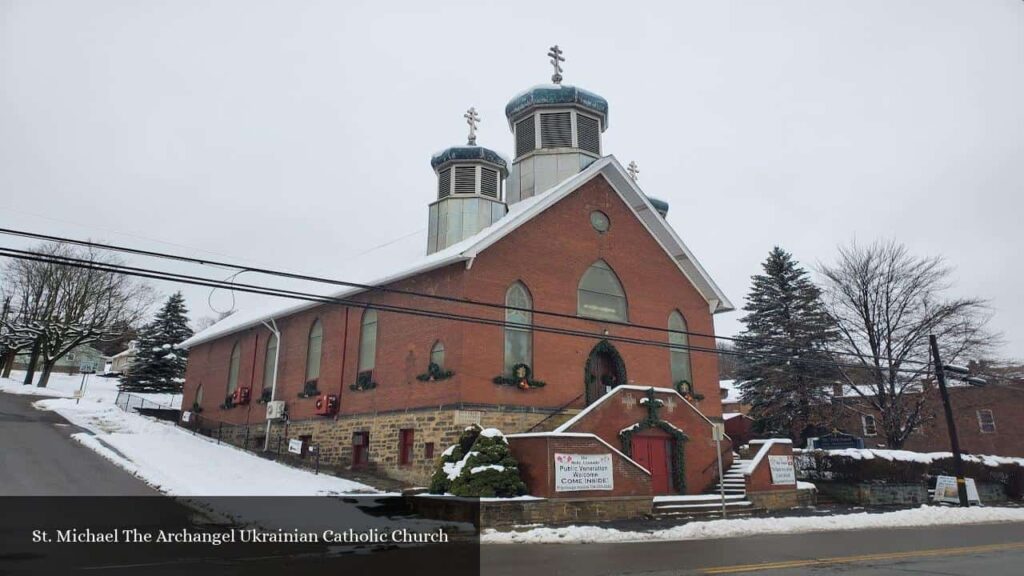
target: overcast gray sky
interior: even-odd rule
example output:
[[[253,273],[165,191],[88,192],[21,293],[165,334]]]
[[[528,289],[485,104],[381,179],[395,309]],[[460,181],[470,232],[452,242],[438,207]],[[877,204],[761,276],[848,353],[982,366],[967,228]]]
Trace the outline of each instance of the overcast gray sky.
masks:
[[[513,93],[551,77],[545,51],[556,42],[566,51],[565,82],[597,91],[611,102],[604,151],[640,164],[642,189],[671,203],[670,222],[737,306],[741,306],[752,276],[773,245],[783,246],[809,267],[833,258],[837,244],[895,238],[920,255],[943,254],[955,268],[955,293],[990,298],[1007,356],[1024,357],[1020,218],[1024,192],[1024,3],[1019,0],[828,0],[621,2],[392,2],[0,0],[0,225],[206,255],[214,253],[254,262],[340,277],[356,275],[345,259],[381,244],[423,230],[435,188],[430,153],[466,138],[462,111],[473,104],[483,118],[478,142],[510,154],[513,142],[502,109]],[[186,289],[194,316],[210,315],[205,289]],[[740,311],[716,317],[718,333],[735,334]],[[214,305],[227,306],[227,295],[216,294]]]

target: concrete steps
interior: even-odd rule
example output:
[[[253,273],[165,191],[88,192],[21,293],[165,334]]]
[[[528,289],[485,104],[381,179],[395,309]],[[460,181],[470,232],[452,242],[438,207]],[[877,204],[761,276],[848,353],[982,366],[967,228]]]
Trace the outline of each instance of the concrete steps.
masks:
[[[725,472],[721,482],[716,483],[708,493],[696,495],[660,496],[655,497],[652,512],[655,517],[669,517],[711,515],[720,514],[722,509],[722,498],[721,491],[724,486],[726,514],[745,515],[751,513],[752,503],[746,497],[744,472],[750,460],[742,460],[737,457],[730,468]]]

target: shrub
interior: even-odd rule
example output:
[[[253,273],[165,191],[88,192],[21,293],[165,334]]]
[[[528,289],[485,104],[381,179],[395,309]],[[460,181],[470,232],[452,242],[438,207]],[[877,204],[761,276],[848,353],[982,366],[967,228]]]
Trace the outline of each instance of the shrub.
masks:
[[[806,452],[799,460],[801,471],[808,479],[855,483],[920,483],[924,481],[928,472],[928,464],[922,462],[885,459],[877,456],[869,459],[857,458],[847,455],[830,453],[823,451]]]
[[[432,478],[430,489],[431,493],[442,493],[449,492],[458,496],[471,497],[510,497],[525,494],[527,488],[519,476],[518,463],[511,454],[506,440],[500,432],[494,429],[483,431],[476,427],[466,429],[460,437],[459,443],[448,448],[442,456],[442,460]]]

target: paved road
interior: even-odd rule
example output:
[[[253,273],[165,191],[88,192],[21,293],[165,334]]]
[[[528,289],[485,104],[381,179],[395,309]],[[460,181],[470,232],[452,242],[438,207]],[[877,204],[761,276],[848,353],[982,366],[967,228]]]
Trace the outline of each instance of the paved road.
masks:
[[[814,575],[837,574],[873,575],[908,574],[987,576],[1018,576],[1024,573],[1024,523],[836,532],[713,540],[650,543],[553,545],[486,545],[482,552],[482,574],[486,576],[521,575],[612,575],[641,574],[645,576],[693,574],[731,574]]]
[[[0,393],[0,496],[82,496],[86,495],[105,496],[119,495],[130,496],[156,495],[157,492],[136,478],[70,438],[71,433],[84,432],[52,412],[36,410],[30,405],[41,398]]]

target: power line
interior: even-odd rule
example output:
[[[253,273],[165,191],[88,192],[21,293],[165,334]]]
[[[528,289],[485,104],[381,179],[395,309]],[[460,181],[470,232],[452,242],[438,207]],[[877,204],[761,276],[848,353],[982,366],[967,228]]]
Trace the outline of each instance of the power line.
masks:
[[[591,339],[603,339],[618,342],[704,353],[779,359],[798,362],[807,365],[860,369],[864,366],[794,358],[787,356],[749,353],[690,345],[671,344],[663,341],[621,336],[528,323],[520,323],[448,312],[433,311],[396,305],[365,302],[344,298],[319,295],[311,293],[236,282],[130,266],[92,261],[68,256],[43,254],[12,248],[0,247],[0,255],[18,259],[65,265],[74,267],[216,288],[229,288],[249,293],[293,299],[324,304],[331,304],[457,321],[501,327],[517,327],[540,332]],[[918,370],[895,369],[896,372],[918,374]]]
[[[580,320],[579,316],[565,313],[533,308],[521,308],[509,305],[382,286],[373,285],[271,269],[239,265],[228,262],[203,259],[129,247],[4,228],[0,228],[0,234],[5,234],[55,242],[61,242],[154,258],[166,259],[202,265],[221,267],[298,280],[317,282],[370,291],[385,292],[494,309],[519,311],[563,319]],[[785,348],[783,345],[747,337],[731,337],[685,330],[674,330],[663,327],[632,323],[614,320],[600,320],[607,324],[633,329],[649,330],[661,333],[678,334],[736,342],[751,342],[774,348]],[[828,355],[852,357],[862,359],[862,355],[853,352],[829,351]],[[927,366],[928,362],[906,359],[900,363],[914,365]],[[870,368],[868,365],[847,367]],[[818,353],[827,353],[824,351],[807,351]]]

